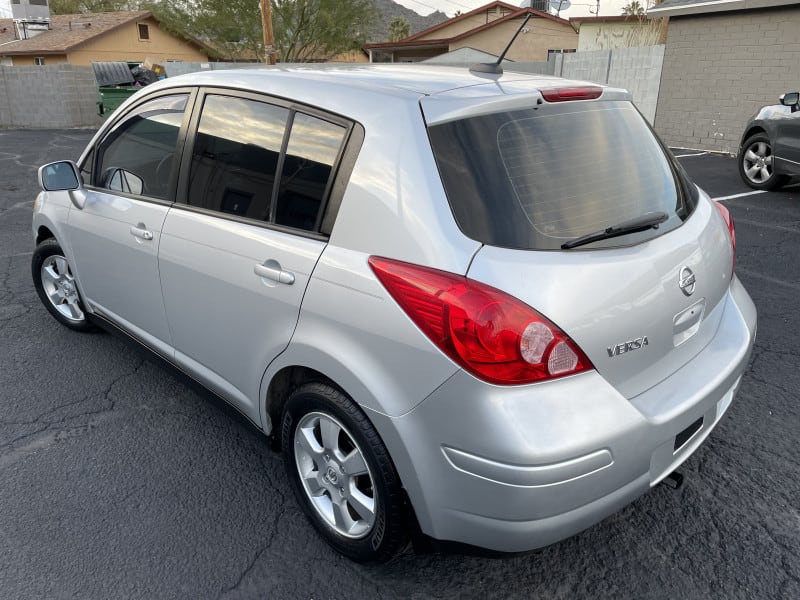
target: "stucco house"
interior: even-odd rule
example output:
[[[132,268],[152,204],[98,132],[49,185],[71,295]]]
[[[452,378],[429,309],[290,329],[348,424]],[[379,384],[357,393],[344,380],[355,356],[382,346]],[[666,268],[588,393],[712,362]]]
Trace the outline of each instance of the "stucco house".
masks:
[[[35,28],[25,28],[11,19],[0,19],[0,66],[18,66],[68,63],[76,65],[89,65],[93,62],[110,61],[142,62],[148,58],[153,62],[181,61],[204,62],[209,60],[209,50],[198,41],[187,39],[165,31],[161,27],[150,11],[124,11],[105,13],[92,13],[49,16],[49,23],[37,23]]]
[[[506,58],[517,61],[546,61],[549,55],[566,51],[574,52],[577,47],[578,35],[567,20],[532,8],[521,8],[505,2],[495,1],[426,29],[399,41],[367,44],[363,47],[370,55],[371,62],[383,61],[394,62],[415,62],[427,59],[463,48],[470,48],[496,56],[500,54],[512,38],[528,14],[532,15],[524,31],[516,40]]]
[[[570,18],[569,22],[579,34],[577,51],[581,52],[586,51],[609,50],[617,48],[639,47],[663,44],[666,39],[667,19],[652,19],[645,16],[588,16]]]

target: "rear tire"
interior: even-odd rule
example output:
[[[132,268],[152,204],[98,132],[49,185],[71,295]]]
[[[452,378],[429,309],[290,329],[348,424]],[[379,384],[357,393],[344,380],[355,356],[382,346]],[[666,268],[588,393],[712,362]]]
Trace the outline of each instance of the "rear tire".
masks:
[[[32,276],[35,288],[42,303],[55,319],[65,326],[75,331],[89,332],[97,329],[87,320],[84,308],[70,264],[63,250],[55,239],[49,238],[41,242],[34,251],[31,264]]]
[[[757,133],[746,140],[743,145],[738,160],[739,173],[745,183],[752,188],[760,190],[775,190],[784,185],[789,180],[786,175],[776,173],[774,169],[774,157],[772,151],[772,145],[768,136],[763,133]]]
[[[357,562],[386,562],[395,556],[408,544],[408,513],[400,480],[389,455],[377,432],[359,407],[341,391],[320,383],[303,384],[293,392],[284,409],[281,435],[284,464],[297,500],[303,511],[323,538],[340,553]]]

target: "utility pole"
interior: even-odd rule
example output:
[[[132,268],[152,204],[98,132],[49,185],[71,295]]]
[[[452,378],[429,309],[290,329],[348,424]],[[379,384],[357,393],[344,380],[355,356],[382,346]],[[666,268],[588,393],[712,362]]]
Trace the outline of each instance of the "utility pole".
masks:
[[[272,25],[271,10],[270,0],[260,0],[261,13],[262,19],[263,38],[265,50],[265,60],[266,64],[272,65],[276,64],[274,48],[274,37]]]

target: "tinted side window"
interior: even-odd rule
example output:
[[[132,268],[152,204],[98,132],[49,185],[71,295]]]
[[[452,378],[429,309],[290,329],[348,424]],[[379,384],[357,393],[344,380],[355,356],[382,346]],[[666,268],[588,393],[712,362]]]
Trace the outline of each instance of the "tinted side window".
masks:
[[[175,153],[178,137],[189,94],[178,94],[155,98],[139,106],[129,113],[117,124],[98,147],[99,168],[95,176],[95,185],[111,190],[144,195],[165,200],[169,195],[169,184],[176,164]]]
[[[334,165],[345,137],[346,129],[339,125],[298,112],[294,117],[280,180],[275,211],[275,223],[295,228],[312,231],[318,231],[321,212]]]
[[[257,101],[209,94],[205,99],[193,148],[187,201],[189,205],[264,221],[268,219],[278,161],[289,114],[289,109]]]

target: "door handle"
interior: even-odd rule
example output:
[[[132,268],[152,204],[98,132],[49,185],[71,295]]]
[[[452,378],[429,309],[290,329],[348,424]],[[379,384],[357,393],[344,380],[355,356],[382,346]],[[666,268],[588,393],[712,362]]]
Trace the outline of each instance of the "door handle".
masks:
[[[279,263],[275,259],[270,259],[261,264],[256,264],[254,267],[254,273],[259,276],[282,284],[291,285],[295,282],[295,277],[294,273],[282,269]]]
[[[148,241],[153,240],[153,233],[145,228],[145,227],[141,222],[136,226],[132,226],[130,229],[130,233],[134,236],[141,239]]]

